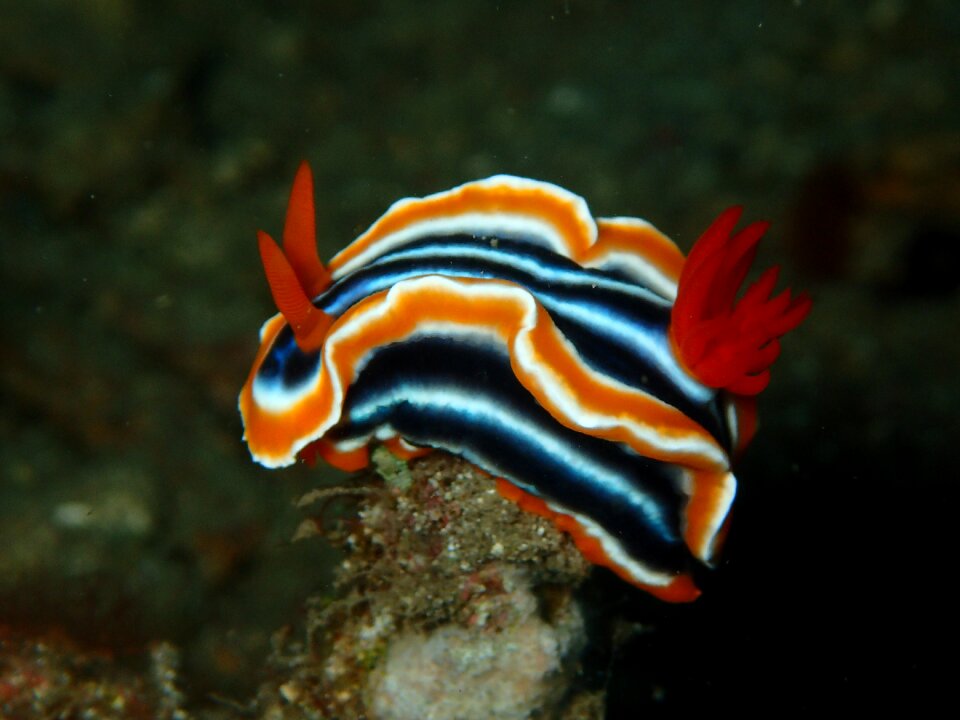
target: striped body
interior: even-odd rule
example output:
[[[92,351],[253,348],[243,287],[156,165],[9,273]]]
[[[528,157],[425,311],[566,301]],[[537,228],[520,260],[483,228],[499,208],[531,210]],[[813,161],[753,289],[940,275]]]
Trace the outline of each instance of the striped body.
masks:
[[[709,564],[736,490],[729,457],[750,438],[753,422],[747,399],[705,384],[686,367],[670,327],[684,257],[672,243],[645,222],[626,218],[594,221],[581,198],[550,184],[500,175],[426,198],[402,201],[329,263],[329,278],[305,308],[309,315],[323,318],[322,343],[282,314],[268,321],[261,333],[261,350],[239,400],[253,457],[268,467],[288,465],[299,456],[320,456],[346,470],[365,466],[370,442],[381,441],[403,457],[438,448],[459,455],[497,478],[501,493],[569,531],[586,556],[667,600],[688,600],[698,593],[689,576],[695,565]],[[289,301],[271,280],[279,307]]]

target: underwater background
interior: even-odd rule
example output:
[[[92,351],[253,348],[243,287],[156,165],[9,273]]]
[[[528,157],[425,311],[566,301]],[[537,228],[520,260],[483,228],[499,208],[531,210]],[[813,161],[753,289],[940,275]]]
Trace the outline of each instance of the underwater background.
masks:
[[[394,202],[500,172],[552,181],[586,198],[594,214],[643,216],[687,249],[723,207],[743,203],[747,218],[773,221],[758,263],[782,262],[784,279],[815,298],[811,317],[788,338],[760,404],[760,433],[736,470],[741,485],[721,565],[694,605],[667,606],[599,571],[588,602],[645,627],[601,660],[608,718],[736,708],[931,707],[948,694],[952,584],[956,559],[960,368],[960,5],[948,0],[840,2],[480,2],[148,2],[133,0],[0,2],[0,275],[4,337],[0,347],[0,698],[11,706],[43,644],[68,693],[93,692],[98,668],[176,674],[178,711],[196,717],[260,716],[252,703],[277,629],[302,622],[307,598],[329,592],[337,557],[325,541],[290,542],[303,517],[295,498],[340,476],[322,467],[269,471],[253,463],[242,440],[236,397],[254,356],[260,324],[274,311],[254,240],[258,227],[278,235],[293,171],[306,158],[315,172],[321,258],[330,258]],[[150,717],[100,707],[96,717]]]

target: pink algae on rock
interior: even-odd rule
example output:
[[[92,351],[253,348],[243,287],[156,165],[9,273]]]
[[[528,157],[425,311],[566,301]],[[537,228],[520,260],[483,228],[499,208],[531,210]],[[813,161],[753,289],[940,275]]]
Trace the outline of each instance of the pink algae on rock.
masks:
[[[577,688],[574,679],[586,637],[585,624],[573,592],[589,573],[589,566],[570,540],[545,519],[524,512],[496,492],[492,479],[461,460],[436,452],[386,473],[387,482],[372,479],[365,487],[322,490],[310,496],[314,499],[339,494],[360,498],[356,515],[334,527],[325,519],[307,523],[345,548],[334,597],[315,598],[308,612],[305,641],[291,636],[279,637],[274,658],[275,678],[262,687],[258,703],[266,718],[408,719],[517,720],[529,717],[593,720],[602,717],[603,695]]]
[[[504,590],[494,604],[503,615],[500,628],[493,632],[478,632],[475,628],[458,624],[447,624],[429,632],[407,631],[392,639],[383,659],[371,674],[366,691],[367,706],[375,717],[385,720],[418,720],[429,717],[469,720],[522,720],[529,717],[532,708],[543,708],[557,703],[564,684],[569,681],[570,657],[576,655],[584,639],[583,620],[576,606],[570,602],[548,622],[538,617],[538,601],[526,577],[520,572],[512,572],[504,578]]]

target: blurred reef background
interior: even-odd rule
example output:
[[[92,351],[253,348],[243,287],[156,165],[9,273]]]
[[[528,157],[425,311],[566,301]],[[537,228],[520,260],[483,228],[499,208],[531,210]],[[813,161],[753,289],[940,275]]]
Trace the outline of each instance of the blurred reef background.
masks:
[[[947,696],[946,630],[956,617],[947,590],[955,565],[960,387],[960,4],[946,0],[660,2],[549,0],[538,1],[150,2],[139,0],[0,2],[0,291],[4,336],[0,346],[0,702],[57,668],[61,678],[99,677],[169,717],[240,717],[269,671],[265,665],[275,630],[303,621],[306,598],[328,592],[337,556],[323,541],[290,542],[303,517],[295,498],[336,476],[320,467],[269,472],[253,464],[242,442],[236,398],[256,349],[259,325],[274,311],[253,240],[256,228],[279,234],[293,171],[305,157],[315,172],[321,257],[331,256],[402,196],[419,196],[500,171],[552,181],[585,197],[595,214],[644,216],[686,249],[723,207],[743,203],[747,218],[774,221],[758,263],[782,262],[786,279],[816,298],[812,317],[787,339],[770,388],[761,398],[761,431],[738,470],[740,493],[723,563],[701,600],[684,608],[662,605],[600,572],[593,598],[647,628],[609,658],[607,717],[657,716],[696,709],[866,707],[902,702],[914,711]]]

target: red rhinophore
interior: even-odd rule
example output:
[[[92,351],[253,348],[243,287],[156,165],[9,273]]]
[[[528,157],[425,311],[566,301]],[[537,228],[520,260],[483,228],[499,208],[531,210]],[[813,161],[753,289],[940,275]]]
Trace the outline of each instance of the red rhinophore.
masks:
[[[265,272],[275,304],[290,326],[299,347],[305,352],[317,351],[321,346],[333,319],[328,315],[315,307],[302,287],[292,266],[272,237],[263,231],[258,231],[259,249]]]
[[[280,248],[270,235],[258,230],[259,250],[274,301],[293,331],[298,346],[306,352],[317,350],[321,347],[332,321],[331,317],[314,306],[311,299],[328,287],[331,281],[330,275],[319,259],[316,246],[315,219],[312,172],[305,160],[300,166],[296,174],[288,205],[283,234],[284,250]]]
[[[283,250],[294,270],[301,285],[308,296],[314,298],[329,286],[331,281],[330,274],[320,261],[317,251],[313,181],[311,169],[306,161],[302,161],[296,173],[288,203],[283,234]]]
[[[809,312],[813,302],[805,292],[793,298],[789,288],[774,297],[769,297],[777,281],[779,266],[768,268],[737,300],[736,296],[754,260],[759,241],[770,225],[765,222],[754,223],[732,236],[743,209],[737,205],[724,211],[698,240],[689,254],[680,277],[676,301],[671,314],[671,340],[684,367],[703,384],[743,395],[756,395],[769,383],[769,368],[780,353],[778,338],[799,325]]]

